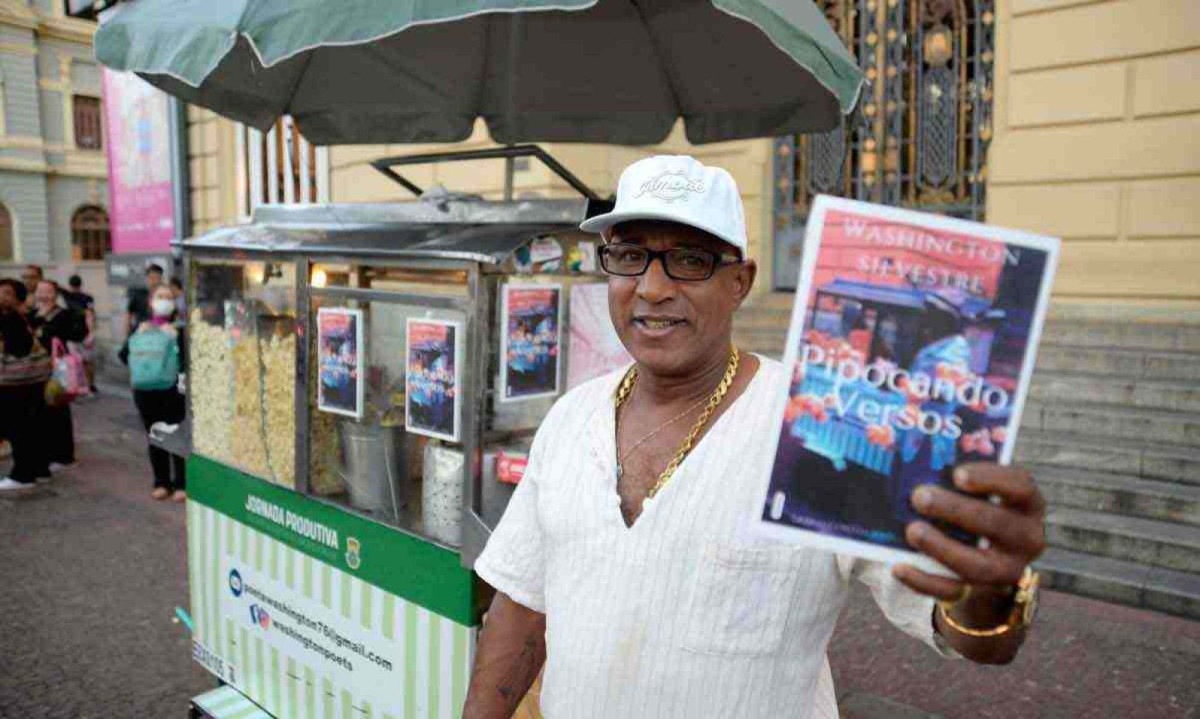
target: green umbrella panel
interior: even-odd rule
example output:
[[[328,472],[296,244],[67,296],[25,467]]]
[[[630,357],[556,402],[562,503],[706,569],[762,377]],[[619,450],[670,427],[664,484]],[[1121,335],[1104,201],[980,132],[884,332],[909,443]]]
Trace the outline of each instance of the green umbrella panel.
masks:
[[[497,142],[599,142],[636,145],[660,142],[682,116],[689,141],[700,143],[831,129],[856,105],[863,83],[861,71],[811,0],[339,0],[137,0],[99,28],[95,40],[97,58],[112,69],[134,71],[175,96],[263,130],[288,113],[315,144],[453,142],[469,138],[477,117],[483,117]]]

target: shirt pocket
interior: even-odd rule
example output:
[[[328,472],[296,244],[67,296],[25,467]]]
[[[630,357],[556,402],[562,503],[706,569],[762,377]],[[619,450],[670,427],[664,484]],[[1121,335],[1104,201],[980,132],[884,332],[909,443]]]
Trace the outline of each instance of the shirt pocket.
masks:
[[[704,554],[693,582],[684,635],[683,650],[704,654],[740,656],[768,655],[777,652],[782,640],[799,573],[793,547],[763,547],[714,544]]]

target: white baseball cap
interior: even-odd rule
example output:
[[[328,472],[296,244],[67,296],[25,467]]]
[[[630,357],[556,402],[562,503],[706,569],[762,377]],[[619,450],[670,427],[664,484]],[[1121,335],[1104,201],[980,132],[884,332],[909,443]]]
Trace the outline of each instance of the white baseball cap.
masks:
[[[732,176],[722,168],[705,166],[693,157],[685,155],[658,155],[634,162],[622,172],[618,185],[616,203],[612,211],[585,220],[580,226],[582,231],[602,233],[619,223],[635,220],[654,220],[675,222],[697,228],[713,235],[738,249],[742,257],[746,257],[747,241],[744,209],[739,190]]]

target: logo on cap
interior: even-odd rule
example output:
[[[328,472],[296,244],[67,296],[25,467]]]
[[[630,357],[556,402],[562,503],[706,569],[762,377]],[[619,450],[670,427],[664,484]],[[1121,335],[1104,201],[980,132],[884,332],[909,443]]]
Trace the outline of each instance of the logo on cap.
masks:
[[[701,194],[706,190],[701,180],[687,178],[682,170],[676,171],[665,171],[643,183],[634,198],[639,198],[648,194],[666,202],[674,202],[680,200],[686,200],[689,193]]]

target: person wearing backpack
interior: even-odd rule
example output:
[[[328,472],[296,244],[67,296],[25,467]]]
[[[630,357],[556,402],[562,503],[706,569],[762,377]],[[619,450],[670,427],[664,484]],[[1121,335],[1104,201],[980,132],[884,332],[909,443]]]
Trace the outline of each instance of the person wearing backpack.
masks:
[[[155,422],[179,423],[185,416],[185,399],[179,389],[180,377],[185,370],[186,352],[184,327],[176,322],[176,306],[173,294],[168,286],[161,285],[152,292],[150,302],[151,318],[139,324],[128,342],[128,360],[135,403],[147,433]],[[182,458],[148,442],[148,450],[154,477],[154,488],[151,495],[156,500],[170,499],[182,503],[186,498],[185,464]]]
[[[50,357],[35,340],[25,316],[26,288],[20,281],[0,278],[0,434],[11,444],[12,466],[7,476],[0,478],[0,494],[32,488],[39,477],[50,477],[44,444],[37,437],[44,408],[44,391],[51,368]]]

